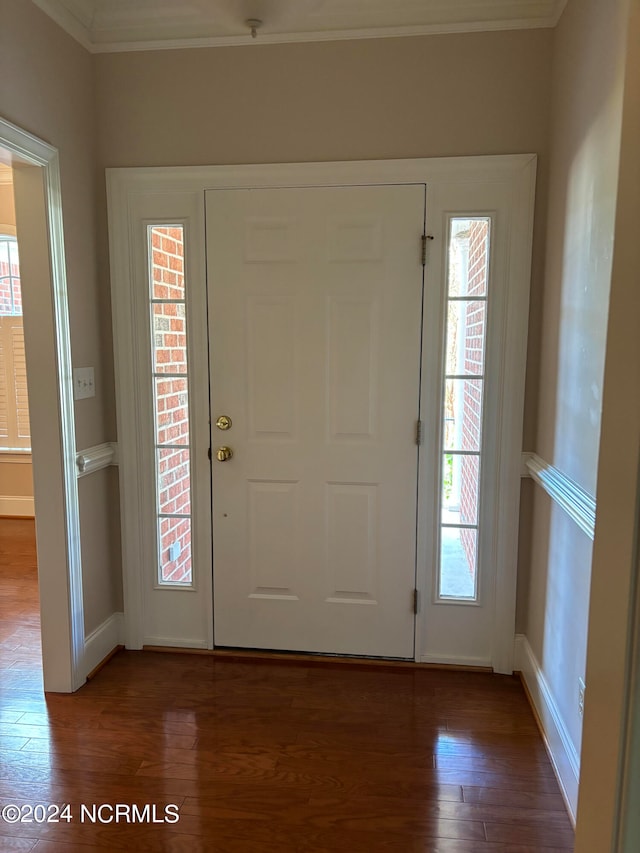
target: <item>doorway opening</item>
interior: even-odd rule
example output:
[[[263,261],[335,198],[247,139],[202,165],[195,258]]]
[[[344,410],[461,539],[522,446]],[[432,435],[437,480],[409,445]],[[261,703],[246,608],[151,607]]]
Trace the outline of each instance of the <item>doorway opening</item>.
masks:
[[[24,458],[30,446],[33,465],[33,494],[13,495],[26,500],[14,502],[12,516],[22,506],[21,518],[29,514],[29,501],[33,501],[32,518],[35,512],[35,547],[33,525],[18,523],[11,536],[2,538],[9,550],[12,541],[16,561],[2,549],[2,560],[21,563],[25,576],[31,574],[30,609],[26,608],[22,614],[36,632],[39,619],[33,603],[41,601],[42,664],[37,675],[39,692],[72,692],[84,682],[84,624],[72,376],[60,179],[57,149],[0,118],[0,161],[5,177],[10,174],[15,212],[12,233],[7,233],[3,248],[7,269],[8,295],[6,311],[11,346],[5,350],[4,380],[0,394],[5,393],[6,441],[0,443],[15,451],[13,458],[22,457],[18,465],[27,466]],[[36,550],[38,597],[35,588]],[[29,476],[22,474],[24,491]],[[15,405],[7,405],[11,396]],[[3,486],[9,481],[5,473]],[[3,422],[0,412],[0,434]]]
[[[0,556],[0,600],[2,604],[2,627],[0,633],[0,667],[3,673],[3,688],[9,691],[29,683],[30,687],[42,687],[42,663],[33,488],[32,464],[24,333],[19,244],[17,236],[12,167],[0,162],[0,540],[3,544]]]

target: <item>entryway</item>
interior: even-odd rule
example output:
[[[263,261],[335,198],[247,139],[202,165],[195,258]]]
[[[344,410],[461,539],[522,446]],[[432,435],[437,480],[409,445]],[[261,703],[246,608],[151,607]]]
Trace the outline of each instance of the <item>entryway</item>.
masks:
[[[127,646],[239,647],[475,664],[509,672],[512,656],[521,435],[534,157],[517,157],[399,163],[112,171],[109,176],[114,317],[119,364],[118,373]]]

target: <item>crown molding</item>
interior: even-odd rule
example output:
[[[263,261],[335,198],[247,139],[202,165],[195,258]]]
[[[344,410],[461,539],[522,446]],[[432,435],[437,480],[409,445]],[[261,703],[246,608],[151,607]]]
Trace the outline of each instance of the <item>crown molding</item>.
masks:
[[[554,17],[553,27],[557,26],[565,10],[569,0],[558,0],[557,4],[557,8]]]
[[[74,13],[67,5],[63,5],[59,0],[32,0],[33,3],[52,19],[87,50],[92,53],[96,53],[91,25],[93,20],[93,0],[80,0],[80,5],[76,4],[76,10],[85,9],[85,14],[80,16]]]
[[[323,30],[320,15],[313,15],[313,29],[272,32],[261,31],[256,41],[248,34],[209,34],[202,36],[189,35],[158,37],[155,21],[148,26],[131,12],[124,17],[110,18],[108,4],[101,8],[98,15],[98,0],[31,0],[36,5],[91,53],[115,53],[260,44],[283,44],[407,37],[545,28],[555,27],[564,10],[567,0],[531,0],[526,5],[527,17],[516,17],[517,0],[486,3],[489,8],[500,8],[501,14],[482,19],[482,10],[463,2],[458,4],[458,20],[454,15],[437,22],[394,26],[390,25],[350,27],[339,28],[335,26],[335,17],[326,20],[332,24]],[[194,18],[195,28],[206,31],[205,24]],[[467,20],[459,20],[461,12],[467,11]]]
[[[372,28],[357,30],[340,30],[262,34],[257,41],[248,36],[230,36],[171,39],[129,42],[95,43],[91,49],[93,53],[113,53],[151,51],[193,48],[244,46],[272,44],[305,43],[408,37],[530,29],[553,28],[552,19],[528,19],[524,21],[500,21],[444,24],[403,27]]]

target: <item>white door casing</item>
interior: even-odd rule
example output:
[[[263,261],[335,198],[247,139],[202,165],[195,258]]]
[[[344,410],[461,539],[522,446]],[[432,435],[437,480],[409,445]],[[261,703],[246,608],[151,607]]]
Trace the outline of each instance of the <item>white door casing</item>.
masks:
[[[149,617],[141,615],[156,607],[147,582],[157,574],[155,550],[150,546],[149,529],[153,524],[152,489],[142,485],[153,477],[139,445],[149,378],[130,366],[139,347],[140,317],[136,317],[134,280],[136,248],[143,222],[191,222],[191,249],[197,269],[205,259],[203,197],[206,190],[290,187],[402,184],[427,184],[427,232],[434,237],[429,246],[426,279],[423,362],[420,393],[424,435],[419,455],[417,579],[420,604],[416,622],[416,660],[493,666],[498,672],[511,672],[513,652],[522,429],[535,168],[535,155],[261,166],[118,169],[108,171],[112,280],[118,409],[125,599],[126,644],[135,649],[145,644],[174,644],[181,631],[189,645],[212,646],[212,603],[206,592],[208,566],[201,564],[201,592],[162,590],[157,594],[168,602],[152,616],[154,635],[148,631]],[[490,216],[492,223],[492,255],[490,313],[486,362],[491,377],[486,386],[480,526],[481,575],[478,600],[472,604],[436,600],[434,582],[438,548],[440,408],[432,402],[441,395],[444,318],[443,313],[447,229],[451,215]],[[204,289],[198,277],[191,285],[192,314],[205,316]],[[199,601],[196,620],[171,601],[179,595],[193,595]],[[199,386],[205,379],[201,348],[195,348],[192,365]],[[208,466],[204,442],[200,439],[197,467]],[[207,520],[201,519],[198,536],[207,537]],[[176,616],[169,633],[164,624],[170,614]],[[226,439],[215,443],[233,445],[228,434],[218,433]]]
[[[417,463],[415,429],[418,413],[422,288],[421,237],[424,225],[425,186],[393,186],[209,191],[207,195],[207,244],[210,330],[213,470],[214,623],[215,645],[390,657],[413,658]],[[229,445],[235,455],[225,463],[215,459],[217,445]],[[232,427],[223,433],[214,426],[218,415],[229,415]]]
[[[9,153],[14,172],[17,230],[21,242],[23,286],[24,314],[24,329],[29,391],[29,402],[36,516],[44,689],[49,692],[74,692],[85,682],[88,670],[86,666],[79,509],[77,481],[73,387],[59,159],[57,149],[11,123],[0,118],[0,148]]]

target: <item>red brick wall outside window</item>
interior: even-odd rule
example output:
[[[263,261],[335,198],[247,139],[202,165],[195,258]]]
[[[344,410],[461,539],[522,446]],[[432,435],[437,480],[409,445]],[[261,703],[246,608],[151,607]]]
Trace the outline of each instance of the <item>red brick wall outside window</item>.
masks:
[[[468,296],[484,296],[487,291],[488,261],[488,236],[489,222],[481,219],[471,220],[469,236],[469,255]],[[466,328],[464,354],[464,374],[477,374],[482,372],[485,329],[485,302],[468,302],[466,306]],[[462,409],[463,436],[462,450],[478,449],[480,445],[482,420],[482,397],[484,382],[465,382]],[[460,520],[462,524],[478,524],[479,466],[477,457],[462,456],[461,468]],[[461,540],[472,574],[475,572],[477,540],[476,531],[461,529]]]
[[[15,315],[22,315],[22,302],[19,275],[20,277],[17,244],[14,238],[0,241],[5,245],[0,247],[0,316]]]
[[[187,327],[185,292],[184,239],[182,226],[155,226],[150,229],[151,306],[152,339],[155,405],[155,432],[158,503],[157,507],[161,582],[187,584],[192,582],[189,408],[188,398]]]

